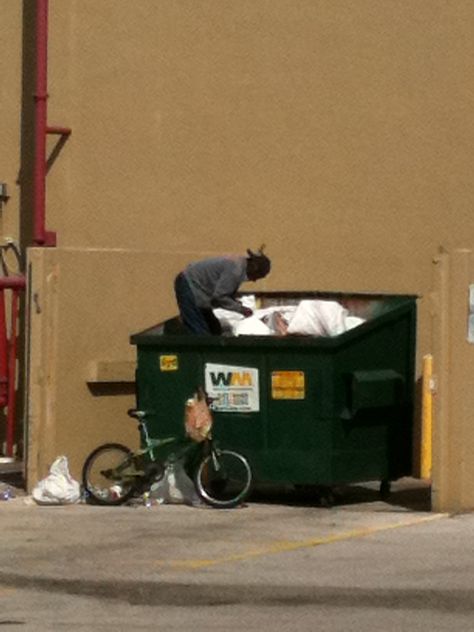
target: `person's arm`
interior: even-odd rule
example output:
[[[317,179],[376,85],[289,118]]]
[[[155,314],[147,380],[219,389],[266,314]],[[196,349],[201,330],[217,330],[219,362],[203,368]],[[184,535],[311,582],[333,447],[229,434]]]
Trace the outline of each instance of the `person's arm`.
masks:
[[[242,274],[236,265],[224,270],[220,276],[213,293],[211,303],[213,307],[218,307],[243,314],[244,316],[248,316],[252,314],[252,310],[243,306],[242,303],[235,299],[235,294],[239,287],[242,280]]]

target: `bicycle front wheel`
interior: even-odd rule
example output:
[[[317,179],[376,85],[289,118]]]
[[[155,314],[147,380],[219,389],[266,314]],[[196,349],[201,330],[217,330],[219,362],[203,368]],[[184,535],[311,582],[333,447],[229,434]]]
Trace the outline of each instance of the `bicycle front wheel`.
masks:
[[[83,466],[82,479],[84,489],[92,501],[101,505],[119,505],[124,503],[133,495],[135,488],[135,480],[131,474],[134,469],[133,462],[133,453],[129,448],[120,444],[109,443],[99,446],[88,456]]]
[[[226,450],[220,450],[213,448],[200,464],[196,472],[195,479],[196,489],[199,495],[207,504],[219,508],[232,508],[243,502],[249,494],[252,481],[252,474],[250,466],[245,457],[235,452]]]

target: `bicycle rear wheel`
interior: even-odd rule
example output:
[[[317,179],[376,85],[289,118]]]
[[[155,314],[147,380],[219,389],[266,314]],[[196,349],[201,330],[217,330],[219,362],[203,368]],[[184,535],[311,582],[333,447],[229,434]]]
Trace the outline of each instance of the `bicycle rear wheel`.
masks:
[[[252,480],[252,474],[250,466],[246,458],[236,452],[212,448],[210,453],[199,464],[195,477],[195,484],[198,494],[207,504],[219,508],[232,508],[243,502],[250,492]]]
[[[82,469],[82,480],[84,489],[92,501],[101,505],[119,505],[124,503],[133,495],[135,488],[135,480],[132,474],[134,468],[132,451],[125,445],[111,443],[98,446],[87,458]]]

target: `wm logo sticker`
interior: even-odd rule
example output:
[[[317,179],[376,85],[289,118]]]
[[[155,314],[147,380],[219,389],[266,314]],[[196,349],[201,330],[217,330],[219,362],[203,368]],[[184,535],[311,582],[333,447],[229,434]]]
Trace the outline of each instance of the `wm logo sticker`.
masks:
[[[213,400],[212,408],[216,411],[235,412],[255,412],[260,410],[259,401],[259,372],[256,368],[205,363],[205,388],[208,394]]]
[[[209,374],[212,385],[216,387],[222,386],[227,387],[236,387],[243,386],[252,387],[252,377],[251,373],[247,371],[239,372],[236,371],[232,372],[218,372],[216,373],[211,371]]]

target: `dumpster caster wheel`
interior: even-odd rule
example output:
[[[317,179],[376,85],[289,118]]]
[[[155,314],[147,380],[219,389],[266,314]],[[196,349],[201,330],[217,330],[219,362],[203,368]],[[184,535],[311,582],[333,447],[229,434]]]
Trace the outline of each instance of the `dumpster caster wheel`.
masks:
[[[387,501],[389,497],[391,492],[391,482],[389,481],[382,481],[380,485],[380,496],[383,501]]]
[[[296,492],[300,493],[304,499],[313,503],[317,506],[328,508],[334,506],[336,499],[331,489],[320,485],[304,484],[296,484],[294,487]]]
[[[322,507],[329,508],[334,506],[335,502],[335,497],[332,491],[327,489],[323,491],[322,491],[320,495],[320,506]]]
[[[325,493],[321,495],[319,499],[319,503],[321,507],[326,507],[328,510],[330,507],[334,507],[334,504],[336,500],[331,492],[327,493]]]

